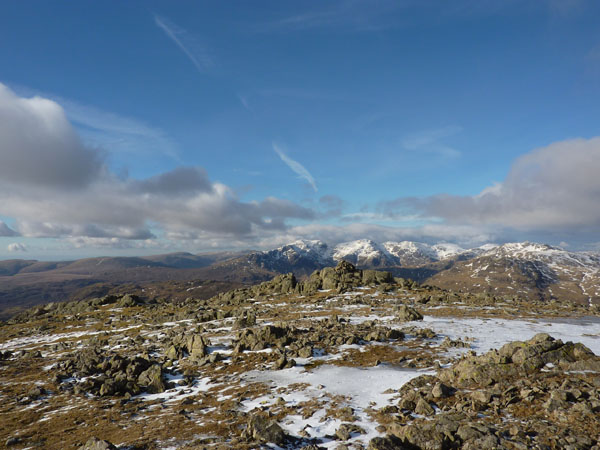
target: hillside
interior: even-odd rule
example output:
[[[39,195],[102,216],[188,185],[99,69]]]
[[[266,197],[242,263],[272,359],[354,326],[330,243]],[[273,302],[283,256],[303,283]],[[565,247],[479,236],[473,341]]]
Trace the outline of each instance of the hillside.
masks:
[[[202,300],[192,296],[180,302],[168,302],[126,293],[44,305],[23,312],[0,328],[0,442],[13,449],[41,448],[87,450],[158,450],[287,448],[300,450],[347,448],[377,450],[571,448],[593,450],[599,445],[600,320],[597,309],[572,303],[550,304],[537,300],[507,302],[465,293],[453,293],[391,277],[390,272],[358,269],[348,262],[317,271],[303,281],[287,273],[257,285],[242,287]],[[196,287],[188,284],[177,287],[184,296]]]
[[[581,303],[600,303],[600,255],[591,253],[571,252],[546,245],[529,243],[491,244],[469,249],[446,243],[432,245],[410,241],[378,243],[365,239],[332,245],[316,240],[299,240],[272,250],[238,253],[226,252],[205,254],[175,253],[145,257],[117,257],[91,258],[68,262],[41,262],[30,260],[0,261],[0,318],[5,318],[22,308],[49,301],[62,301],[72,298],[83,298],[88,288],[100,292],[119,292],[119,286],[127,285],[139,291],[151,283],[156,292],[169,293],[168,282],[219,281],[222,288],[264,281],[278,274],[293,272],[300,279],[304,279],[316,270],[332,266],[343,259],[365,269],[385,269],[397,277],[406,278],[449,290],[489,295],[505,298],[534,298],[549,301],[575,301]],[[160,288],[159,283],[167,283],[166,287]]]
[[[570,252],[546,245],[527,243],[511,243],[499,246],[472,258],[455,262],[448,269],[440,271],[426,281],[433,285],[454,291],[477,292],[506,297],[535,298],[563,301],[567,299],[581,303],[600,303],[600,258],[598,254]]]
[[[82,298],[86,292],[100,292],[107,293],[113,290],[119,291],[119,286],[126,285],[141,289],[147,284],[166,283],[165,289],[154,286],[157,292],[168,293],[168,283],[196,280],[213,280],[222,281],[222,290],[244,283],[260,281],[271,277],[271,273],[260,276],[251,276],[237,275],[230,271],[215,270],[211,266],[220,261],[237,256],[240,253],[223,252],[198,255],[186,253],[176,253],[146,257],[101,257],[62,262],[49,262],[17,260],[0,261],[0,319],[6,318],[24,308],[49,301],[63,301],[73,298]],[[215,294],[210,290],[210,296]]]

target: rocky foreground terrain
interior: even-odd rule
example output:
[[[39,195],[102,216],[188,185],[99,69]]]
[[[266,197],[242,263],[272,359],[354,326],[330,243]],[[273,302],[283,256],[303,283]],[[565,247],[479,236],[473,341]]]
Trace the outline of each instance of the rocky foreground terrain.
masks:
[[[127,295],[114,295],[35,307],[0,325],[0,444],[12,449],[202,449],[206,448],[371,449],[600,449],[600,351],[600,319],[597,305],[548,300],[495,297],[488,293],[452,292],[393,277],[390,273],[359,269],[343,261],[335,267],[318,270],[301,283],[289,273],[258,285],[229,291],[205,300],[190,297],[178,303]]]

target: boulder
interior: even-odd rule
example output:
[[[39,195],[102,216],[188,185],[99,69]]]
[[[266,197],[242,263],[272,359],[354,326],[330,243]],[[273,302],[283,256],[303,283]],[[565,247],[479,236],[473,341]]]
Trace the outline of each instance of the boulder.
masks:
[[[244,311],[244,313],[237,318],[232,326],[232,330],[237,330],[252,327],[256,325],[256,315],[250,312]]]
[[[246,429],[244,433],[246,437],[259,442],[280,445],[284,444],[287,438],[286,434],[280,426],[275,421],[271,420],[265,415],[262,414],[253,416],[248,420]]]
[[[418,321],[423,320],[423,316],[418,311],[411,307],[404,305],[400,305],[395,312],[395,315],[397,319],[404,322],[413,321]]]
[[[364,434],[365,430],[359,426],[351,423],[342,423],[335,433],[336,437],[340,440],[345,441],[349,440],[352,436],[352,434]]]
[[[95,437],[91,437],[85,444],[79,447],[79,450],[116,450],[116,448],[113,444],[108,441],[99,439]]]
[[[390,435],[385,437],[376,437],[370,440],[367,450],[408,450],[413,448],[404,445],[402,441],[393,435]]]
[[[162,372],[162,366],[159,364],[154,364],[139,375],[138,384],[145,387],[147,392],[152,394],[164,392],[165,390],[165,385],[163,381]]]
[[[136,306],[139,302],[139,297],[135,295],[128,294],[124,294],[118,301],[116,305],[116,306],[121,308],[130,307]]]

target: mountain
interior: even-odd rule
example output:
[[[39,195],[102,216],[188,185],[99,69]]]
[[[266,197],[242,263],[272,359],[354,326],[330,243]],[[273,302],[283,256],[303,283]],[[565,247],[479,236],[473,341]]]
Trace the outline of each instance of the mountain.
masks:
[[[445,289],[487,293],[502,296],[535,297],[546,300],[559,300],[567,298],[582,303],[600,302],[600,255],[591,253],[573,252],[542,244],[524,242],[522,243],[509,243],[495,247],[468,259],[454,262],[448,269],[440,271],[426,281],[431,284]]]
[[[331,246],[321,241],[299,240],[272,250],[252,253],[241,258],[225,261],[218,264],[228,266],[229,270],[256,274],[258,270],[266,271],[261,274],[294,272],[300,278],[308,276],[312,271],[334,265],[343,259],[361,268],[389,269],[395,276],[407,278],[449,290],[508,297],[527,297],[545,300],[573,300],[581,303],[600,302],[600,289],[595,287],[600,284],[600,255],[591,253],[571,252],[555,247],[527,242],[498,245],[488,244],[467,250],[455,244],[443,243],[433,245],[409,241],[377,243],[367,239],[361,239]]]
[[[332,246],[318,240],[299,240],[272,250],[260,252],[255,252],[243,258],[249,264],[256,264],[263,268],[280,273],[292,271],[297,274],[303,275],[308,274],[314,270],[333,265],[340,261],[345,260],[362,268],[417,267],[430,263],[443,260],[468,252],[470,252],[454,244],[441,244],[431,245],[409,241],[377,243],[368,239],[362,239],[342,243]]]
[[[389,267],[398,265],[398,258],[388,250],[385,245],[380,245],[368,239],[363,239],[339,244],[334,248],[332,256],[335,262],[345,260],[359,267],[366,268],[372,268]]]
[[[222,290],[244,283],[262,281],[271,277],[272,273],[247,273],[228,270],[215,270],[214,266],[221,261],[239,257],[243,252],[223,252],[198,255],[183,252],[143,257],[106,257],[88,258],[72,261],[50,262],[30,260],[14,260],[0,261],[0,319],[8,317],[23,308],[46,302],[63,301],[73,298],[82,298],[86,295],[102,296],[123,285],[134,286],[141,285],[140,290],[145,285],[152,283],[166,283],[175,281],[214,280],[224,282],[211,285],[206,291],[214,295],[216,285]],[[154,288],[155,292],[162,293],[173,291],[167,286]]]
[[[489,244],[471,249],[465,249],[454,244],[442,243],[433,245],[408,241],[377,243],[367,238],[333,245],[317,240],[299,240],[268,251],[207,253],[198,255],[184,252],[141,257],[104,257],[58,262],[43,262],[32,260],[16,260],[0,261],[0,317],[6,317],[21,308],[44,302],[83,298],[87,295],[103,295],[125,285],[143,289],[151,284],[156,296],[172,298],[173,287],[167,283],[211,280],[219,282],[210,286],[210,293],[229,287],[265,281],[278,274],[292,272],[300,279],[306,278],[313,272],[345,260],[362,269],[386,269],[398,277],[406,278],[448,290],[507,297],[525,297],[546,300],[574,300],[581,303],[600,303],[600,254],[571,252],[555,247],[527,242],[498,245]],[[193,294],[201,295],[202,288]]]

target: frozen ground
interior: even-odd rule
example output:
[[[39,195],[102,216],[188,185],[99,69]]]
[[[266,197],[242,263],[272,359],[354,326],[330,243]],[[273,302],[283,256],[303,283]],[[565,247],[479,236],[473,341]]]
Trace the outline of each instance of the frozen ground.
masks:
[[[477,319],[473,318],[437,317],[425,316],[423,322],[414,322],[415,326],[422,328],[431,328],[442,337],[447,336],[452,339],[473,338],[472,349],[479,353],[484,353],[494,348],[499,348],[509,342],[517,340],[521,341],[529,339],[538,333],[547,333],[555,338],[567,341],[580,342],[587,346],[596,354],[600,355],[600,318],[594,317],[559,320],[536,319],[526,320],[512,320],[496,318]]]
[[[396,295],[370,288],[358,287],[341,295],[325,290],[316,294],[316,298],[270,296],[248,304],[237,305],[228,318],[200,322],[173,313],[158,321],[151,317],[153,311],[119,312],[119,325],[99,332],[98,327],[105,319],[102,310],[95,312],[94,320],[87,318],[62,326],[59,322],[55,330],[16,328],[0,344],[0,350],[15,352],[0,369],[4,389],[12,396],[0,394],[4,401],[22,398],[29,392],[21,385],[29,382],[13,376],[22,373],[20,364],[37,364],[37,371],[31,370],[29,381],[45,377],[46,394],[37,402],[24,407],[13,402],[22,414],[39,407],[40,402],[48,402],[42,415],[29,418],[33,430],[37,421],[49,427],[71,414],[67,408],[74,397],[81,400],[93,414],[88,423],[99,423],[96,415],[106,418],[103,428],[113,430],[126,423],[130,436],[120,442],[133,442],[143,436],[145,422],[162,431],[156,448],[178,448],[174,436],[189,443],[198,436],[218,437],[220,443],[229,442],[231,430],[245,430],[248,418],[260,412],[268,413],[299,445],[313,442],[324,448],[337,448],[341,442],[334,437],[341,425],[351,423],[364,431],[353,433],[344,444],[367,447],[372,438],[386,433],[381,409],[389,405],[398,405],[401,387],[419,375],[434,374],[438,363],[445,367],[470,350],[481,354],[510,342],[527,340],[538,333],[547,333],[557,339],[582,343],[600,355],[600,317],[546,319],[541,308],[528,310],[521,317],[509,318],[519,313],[519,306],[508,303],[488,305],[447,302],[430,306],[419,303],[414,292],[399,290]],[[61,358],[93,344],[104,351],[134,356],[144,352],[162,364],[167,362],[164,356],[177,337],[199,333],[211,341],[205,348],[206,355],[220,356],[212,361],[191,364],[187,354],[164,366],[163,381],[171,383],[165,393],[136,395],[121,405],[113,398],[77,396],[57,390],[50,380]],[[274,370],[281,353],[272,342],[263,350],[234,352],[239,332],[233,325],[247,308],[256,314],[256,323],[250,327],[256,331],[267,325],[289,326],[299,341],[303,332],[311,333],[312,358],[286,355],[295,359],[297,366],[282,370]],[[401,322],[397,310],[400,304],[416,307],[425,316],[423,321]],[[377,338],[377,343],[366,337],[370,332],[390,328],[403,329],[407,339]],[[103,404],[129,411],[118,425],[100,408]],[[328,338],[346,333],[359,337],[350,344],[331,343]],[[432,329],[437,336],[416,333],[415,329]],[[41,355],[27,359],[26,352],[41,350]],[[21,423],[21,417],[14,413],[14,423]],[[173,423],[179,423],[177,432],[173,430]],[[115,309],[105,311],[112,317]]]
[[[268,383],[274,392],[285,389],[286,394],[282,396],[287,406],[296,406],[311,399],[326,402],[333,396],[342,396],[348,406],[352,408],[357,419],[355,423],[363,428],[367,433],[354,436],[351,441],[366,444],[375,436],[380,435],[369,415],[370,408],[377,409],[392,403],[397,392],[405,383],[418,376],[425,374],[435,374],[433,370],[402,369],[383,364],[375,367],[342,367],[326,364],[307,371],[301,366],[279,371],[252,371],[243,376],[244,381]],[[583,343],[596,353],[600,355],[600,319],[595,317],[560,320],[541,320],[480,319],[456,317],[436,317],[426,316],[423,321],[407,323],[420,328],[432,328],[438,335],[437,342],[447,336],[451,339],[469,340],[472,350],[483,353],[512,341],[529,339],[538,333],[547,333],[558,339]],[[320,413],[308,418],[294,415],[281,423],[284,429],[294,436],[302,431],[313,437],[321,439],[324,447],[335,448],[340,442],[328,438],[342,424],[341,420]],[[246,401],[243,406],[246,411],[275,402],[276,394]],[[360,323],[377,317],[354,317],[352,322]],[[449,349],[450,354],[457,356],[470,349]],[[288,388],[298,383],[308,385],[293,391]]]

